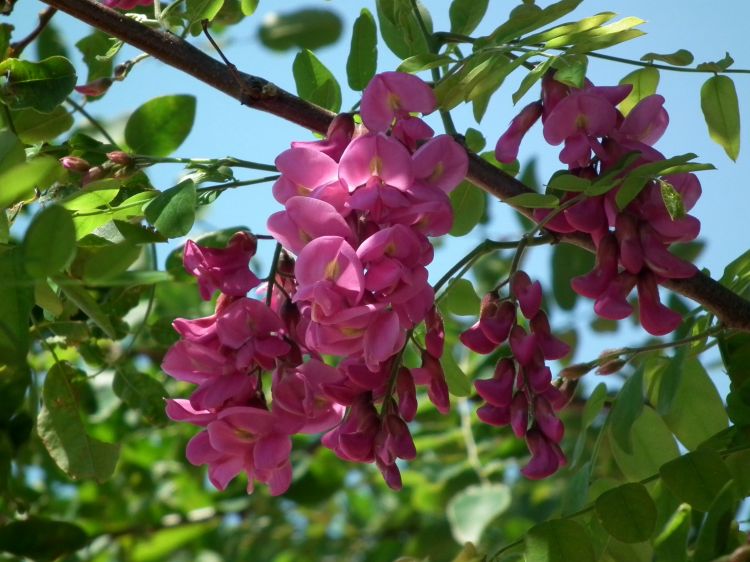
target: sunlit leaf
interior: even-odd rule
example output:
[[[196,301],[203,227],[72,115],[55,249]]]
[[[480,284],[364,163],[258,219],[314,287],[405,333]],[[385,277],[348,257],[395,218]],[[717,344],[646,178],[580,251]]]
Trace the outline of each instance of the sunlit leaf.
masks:
[[[76,46],[83,56],[83,60],[88,70],[87,78],[85,83],[89,83],[100,78],[108,78],[112,76],[113,70],[113,63],[112,58],[105,56],[113,44],[114,39],[102,31],[96,30],[76,42]]]
[[[293,72],[298,94],[304,99],[334,112],[338,112],[341,106],[341,92],[339,84],[333,75],[311,51],[303,49],[295,58],[293,65]]]
[[[169,238],[174,238],[187,234],[192,227],[195,220],[196,196],[195,184],[190,180],[186,180],[177,185],[164,191],[147,205],[144,210],[146,218],[160,233]]]
[[[359,91],[364,89],[376,72],[377,64],[377,29],[374,17],[368,9],[363,8],[354,23],[349,53],[346,66],[347,78],[349,86],[352,90]]]
[[[47,156],[42,156],[26,162],[20,163],[0,173],[0,209],[6,208],[18,202],[32,197],[36,188],[40,190],[45,189],[57,179],[64,170],[55,158]]]
[[[475,291],[472,283],[466,279],[455,279],[450,285],[445,296],[445,304],[448,310],[453,313],[459,315],[478,315],[479,312],[480,300]]]
[[[451,25],[451,32],[466,35],[470,35],[476,28],[482,20],[487,10],[489,0],[452,0],[449,10],[449,14]]]
[[[628,479],[637,481],[652,476],[658,472],[661,466],[679,455],[679,450],[672,434],[663,421],[654,410],[649,407],[644,407],[640,417],[635,420],[630,431],[630,437],[632,444],[632,453],[627,453],[614,440],[609,444],[618,467]]]
[[[194,120],[196,107],[196,98],[191,95],[172,95],[155,98],[138,107],[128,119],[125,129],[125,141],[134,153],[163,157],[167,156],[179,147],[187,137],[192,128]]]
[[[77,80],[75,69],[71,63],[65,57],[55,56],[36,63],[17,59],[7,59],[0,63],[0,75],[4,76],[5,80],[0,90],[0,99],[12,109],[32,108],[42,112],[50,112],[61,103],[72,92]]]
[[[186,16],[189,22],[199,22],[203,20],[212,21],[217,15],[224,4],[224,0],[186,0]]]
[[[24,142],[29,144],[53,140],[57,137],[71,128],[74,124],[74,120],[71,114],[62,106],[58,106],[51,113],[42,113],[30,108],[17,111],[13,115],[13,121],[17,135]]]
[[[693,63],[694,58],[691,52],[685,49],[680,49],[672,53],[666,54],[648,53],[642,56],[640,60],[648,62],[661,61],[676,66],[687,66]]]
[[[723,75],[716,75],[708,79],[701,88],[701,106],[711,139],[724,148],[725,152],[732,160],[736,160],[739,154],[740,146],[740,124],[739,105],[736,90],[732,79]]]
[[[618,106],[625,116],[643,99],[656,93],[660,77],[659,70],[652,67],[647,67],[633,71],[620,80],[619,85],[629,84],[633,86],[630,93]]]
[[[479,222],[484,213],[486,202],[486,195],[478,188],[469,182],[465,181],[449,194],[454,215],[454,221],[450,233],[453,236],[463,236],[472,230]]]
[[[376,6],[381,36],[388,47],[398,58],[405,59],[415,55],[426,53],[430,51],[430,47],[417,18],[414,13],[411,0],[376,0]],[[416,2],[429,33],[432,33],[431,22],[428,11],[421,3]]]
[[[503,484],[484,484],[466,488],[453,497],[448,504],[446,513],[454,538],[461,544],[468,541],[478,542],[487,525],[510,506],[511,498],[510,488]]]

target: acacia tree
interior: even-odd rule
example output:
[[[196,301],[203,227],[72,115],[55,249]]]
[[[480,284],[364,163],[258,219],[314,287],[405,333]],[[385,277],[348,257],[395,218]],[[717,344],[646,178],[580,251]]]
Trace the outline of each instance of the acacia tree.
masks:
[[[257,0],[130,1],[44,0],[49,4],[30,36],[18,38],[3,24],[0,153],[0,329],[2,552],[34,559],[139,560],[251,559],[256,560],[444,560],[746,560],[749,555],[740,506],[750,490],[747,474],[750,397],[745,361],[750,349],[749,256],[743,253],[715,280],[695,267],[699,221],[689,213],[702,191],[696,172],[712,169],[693,154],[663,155],[654,146],[670,122],[657,88],[661,69],[706,72],[699,96],[710,136],[735,160],[739,152],[739,113],[731,58],[695,65],[689,51],[646,55],[619,84],[595,85],[586,75],[589,57],[640,35],[641,20],[607,12],[561,23],[581,0],[563,0],[543,7],[524,1],[486,36],[474,33],[488,9],[488,1],[452,0],[449,30],[434,30],[427,8],[414,0],[381,0],[354,21],[345,79],[362,101],[342,114],[340,82],[312,52],[340,35],[338,17],[324,8],[301,10],[262,24],[260,38],[269,48],[301,48],[292,68],[298,95],[243,72],[225,58],[216,41],[251,20]],[[243,103],[317,132],[318,138],[293,139],[273,164],[254,162],[250,153],[209,159],[172,156],[191,131],[197,100],[187,95],[158,97],[130,111],[121,139],[89,110],[147,56],[179,69]],[[272,189],[280,210],[269,217],[265,233],[238,227],[213,232],[172,251],[161,268],[156,250],[192,232],[197,214],[235,188],[259,184]],[[580,296],[609,324],[634,316],[650,338],[573,364],[576,331],[558,332],[549,321],[573,310]],[[452,109],[469,103],[478,124],[495,95],[529,100],[489,152],[479,130],[455,122]],[[540,189],[517,159],[524,136],[536,124],[563,165]],[[430,284],[427,269],[440,236],[466,236],[480,223],[491,234]],[[77,44],[89,71],[79,78],[51,21],[59,9],[97,29]],[[524,256],[543,244],[554,247],[551,287],[524,266]],[[487,221],[486,199],[498,199],[519,213],[521,233]],[[717,346],[730,386],[726,397],[718,391],[704,366]],[[186,167],[177,185],[153,185],[148,170],[174,162]],[[379,41],[402,61],[398,67],[376,75]],[[144,54],[113,64],[125,42]],[[444,131],[435,131],[422,116],[438,112]],[[513,72],[524,76],[515,92],[502,86]],[[621,384],[586,382],[597,375],[615,375]],[[208,54],[185,39],[204,35]],[[39,61],[26,57],[36,41]],[[270,262],[262,271],[256,253]]]

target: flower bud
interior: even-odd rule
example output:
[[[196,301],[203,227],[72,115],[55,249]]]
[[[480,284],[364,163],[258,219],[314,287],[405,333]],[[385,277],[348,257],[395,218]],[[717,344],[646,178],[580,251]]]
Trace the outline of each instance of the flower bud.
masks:
[[[598,367],[597,373],[601,375],[608,375],[613,374],[621,370],[627,363],[627,361],[623,359],[612,359],[605,362]]]
[[[109,88],[112,84],[112,80],[110,78],[104,77],[95,80],[89,83],[74,88],[77,92],[90,97],[98,97],[103,95]]]
[[[59,159],[62,166],[67,169],[70,170],[83,173],[88,172],[91,167],[90,163],[84,159],[79,157],[73,156],[66,156]]]
[[[134,159],[130,155],[123,151],[113,151],[106,154],[107,158],[112,162],[120,165],[129,166],[134,163]]]
[[[576,380],[582,377],[591,371],[595,366],[595,364],[589,363],[582,363],[569,366],[563,369],[559,373],[559,377],[568,380]]]

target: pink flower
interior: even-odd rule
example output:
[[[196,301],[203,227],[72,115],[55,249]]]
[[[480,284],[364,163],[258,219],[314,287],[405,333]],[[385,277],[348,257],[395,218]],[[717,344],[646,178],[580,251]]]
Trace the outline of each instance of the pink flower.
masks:
[[[291,148],[281,153],[275,160],[275,164],[282,176],[278,183],[284,182],[281,187],[274,186],[274,194],[278,201],[284,204],[291,195],[307,195],[313,190],[323,185],[338,181],[338,165],[336,161],[324,152],[306,146]]]
[[[111,8],[115,8],[123,10],[131,10],[138,6],[148,6],[153,4],[153,0],[102,0],[103,4]]]
[[[428,397],[441,414],[447,414],[450,410],[450,402],[449,393],[443,369],[438,359],[434,358],[428,352],[422,352],[422,366],[411,370],[415,383],[419,385],[427,385],[428,389]]]
[[[519,305],[524,316],[528,319],[533,318],[540,310],[542,298],[542,290],[541,285],[538,281],[532,282],[528,275],[523,271],[517,271],[514,275],[511,281],[511,292],[518,301]]]
[[[216,289],[230,296],[245,296],[249,290],[260,284],[260,280],[248,268],[249,262],[256,252],[257,244],[255,237],[248,233],[241,231],[232,236],[226,248],[209,248],[201,246],[188,239],[185,245],[183,261],[185,269],[191,274],[197,277],[200,292],[203,300],[209,300]]]
[[[336,455],[345,460],[359,462],[373,462],[375,458],[374,450],[375,440],[380,428],[380,421],[377,413],[367,393],[363,393],[355,401],[343,422],[323,436],[322,441],[323,445],[332,450]]]
[[[421,180],[425,184],[449,194],[465,177],[468,169],[468,157],[464,148],[448,135],[440,135],[430,140],[420,147],[412,156],[413,166],[415,178]]]
[[[373,178],[393,187],[404,190],[411,186],[414,179],[411,157],[407,149],[399,142],[381,133],[367,135],[354,139],[343,153],[339,166],[339,179],[352,191],[359,187],[369,183]]]
[[[638,278],[637,284],[639,301],[640,319],[642,326],[651,334],[657,336],[665,335],[675,330],[682,323],[682,317],[677,313],[665,306],[660,302],[656,277],[651,272],[645,271]]]
[[[489,404],[496,407],[508,407],[511,403],[513,396],[513,389],[516,376],[514,364],[512,360],[507,358],[503,358],[497,364],[494,373],[493,378],[488,380],[478,380],[473,383],[479,396]]]
[[[371,131],[378,132],[385,132],[392,124],[394,118],[406,117],[409,113],[418,112],[425,114],[431,113],[435,109],[436,101],[432,89],[418,77],[409,74],[396,72],[385,72],[374,76],[363,93],[360,111],[364,125]]]
[[[512,163],[517,157],[520,144],[528,130],[533,126],[542,114],[542,103],[537,101],[529,104],[512,120],[510,126],[502,136],[498,139],[495,150],[495,156],[498,161],[504,163]]]
[[[83,85],[75,86],[75,91],[86,96],[93,97],[99,97],[106,93],[113,83],[112,79],[108,77],[103,77]],[[124,10],[130,10],[136,5],[141,4],[144,0],[110,0],[110,2],[104,1],[105,5],[112,7],[117,7]],[[148,0],[148,4],[151,4],[153,0]],[[119,2],[120,6],[116,5]]]
[[[526,442],[532,457],[528,464],[522,468],[521,473],[527,478],[534,480],[545,478],[553,474],[567,462],[564,455],[557,444],[549,439],[536,427],[532,427],[526,434]]]
[[[298,255],[308,242],[322,236],[336,236],[352,241],[353,236],[350,227],[341,215],[330,203],[310,197],[295,196],[286,200],[285,206],[286,210],[272,214],[267,220],[267,228],[274,238],[286,248]]]

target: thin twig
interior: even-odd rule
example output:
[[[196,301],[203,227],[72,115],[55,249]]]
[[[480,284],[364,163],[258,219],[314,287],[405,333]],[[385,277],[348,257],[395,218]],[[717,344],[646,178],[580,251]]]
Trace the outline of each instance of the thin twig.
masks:
[[[8,58],[18,58],[26,47],[34,41],[41,33],[48,24],[57,11],[57,9],[53,7],[49,7],[39,14],[39,21],[37,27],[27,36],[21,40],[11,44],[8,51]]]
[[[70,98],[66,98],[66,102],[73,107],[73,109],[85,117],[105,138],[109,143],[118,148],[118,145],[116,142],[106,130],[100,122],[90,114],[79,104],[74,101]]]

